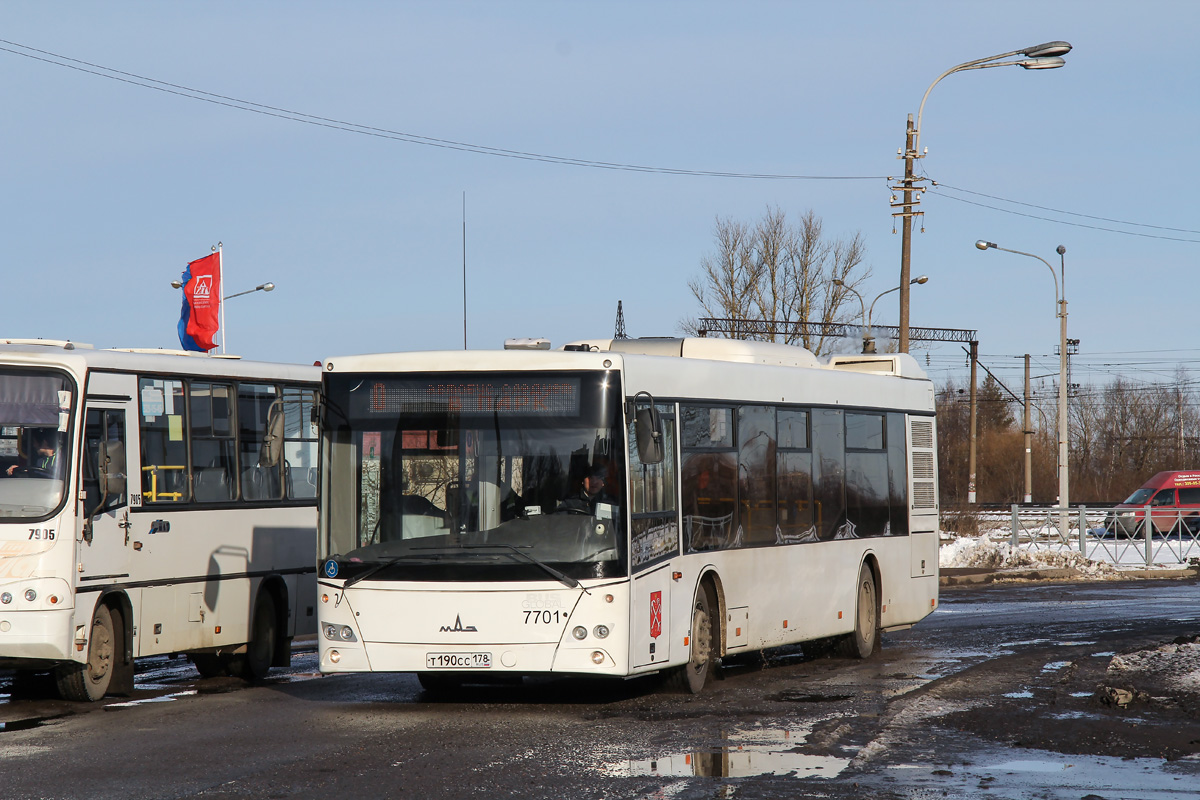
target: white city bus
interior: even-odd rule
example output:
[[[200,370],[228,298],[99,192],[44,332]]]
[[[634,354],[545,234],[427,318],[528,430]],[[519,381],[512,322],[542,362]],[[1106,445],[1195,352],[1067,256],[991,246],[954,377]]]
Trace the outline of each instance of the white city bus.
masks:
[[[247,362],[233,357],[145,350],[103,350],[59,340],[0,340],[0,666],[27,672],[53,670],[60,693],[68,699],[90,700],[133,691],[134,657],[187,652],[202,674],[260,677],[273,665],[287,665],[293,636],[315,632],[315,543],[318,448],[315,407],[320,371],[317,367]]]
[[[938,517],[933,386],[909,355],[835,356],[823,362],[801,347],[713,339],[584,340],[555,351],[519,339],[504,351],[383,354],[332,358],[324,361],[318,595],[320,669],[324,672],[387,671],[416,673],[428,691],[524,675],[631,676],[668,671],[679,690],[700,692],[718,657],[812,640],[864,658],[876,648],[880,631],[906,628],[931,613],[938,601]]]

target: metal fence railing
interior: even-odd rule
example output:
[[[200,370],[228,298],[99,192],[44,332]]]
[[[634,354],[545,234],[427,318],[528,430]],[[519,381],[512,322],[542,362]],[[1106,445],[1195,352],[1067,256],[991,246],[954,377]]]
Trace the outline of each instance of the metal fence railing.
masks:
[[[1064,526],[1061,509],[1055,508],[1025,509],[1013,504],[1011,508],[1011,526],[1008,539],[1011,546],[1033,552],[1078,553],[1086,559],[1127,566],[1194,565],[1200,562],[1200,514],[1190,514],[1178,509],[1154,509],[1148,506],[1138,509],[1110,509],[1089,512],[1086,507],[1070,509]]]

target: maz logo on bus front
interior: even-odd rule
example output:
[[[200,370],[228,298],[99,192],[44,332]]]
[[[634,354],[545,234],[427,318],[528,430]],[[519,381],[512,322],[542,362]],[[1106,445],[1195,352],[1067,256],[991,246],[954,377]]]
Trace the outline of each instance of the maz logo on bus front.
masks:
[[[439,629],[439,632],[477,632],[477,628],[473,625],[465,626],[462,625],[460,615],[456,615],[456,620],[453,627],[443,626]]]

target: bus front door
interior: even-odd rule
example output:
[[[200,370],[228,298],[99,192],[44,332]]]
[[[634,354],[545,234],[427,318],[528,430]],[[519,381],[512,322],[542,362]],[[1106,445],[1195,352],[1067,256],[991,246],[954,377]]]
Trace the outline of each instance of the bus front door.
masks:
[[[129,467],[131,456],[137,458],[128,422],[137,418],[133,387],[117,383],[122,380],[132,382],[132,376],[104,375],[93,376],[89,383],[84,414],[84,429],[79,450],[80,491],[76,502],[79,510],[76,532],[80,574],[78,580],[81,589],[129,580],[131,555],[134,547],[129,514],[131,502],[140,490],[140,481],[130,486]],[[96,387],[97,378],[118,385]]]

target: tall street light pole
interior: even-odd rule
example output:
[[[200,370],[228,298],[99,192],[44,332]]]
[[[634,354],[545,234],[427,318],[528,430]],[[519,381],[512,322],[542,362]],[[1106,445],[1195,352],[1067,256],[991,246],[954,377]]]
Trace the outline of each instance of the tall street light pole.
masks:
[[[1060,244],[1055,250],[1060,256],[1060,270],[1062,281],[1060,290],[1059,274],[1054,273],[1052,265],[1044,259],[1036,255],[1001,247],[994,243],[979,239],[974,245],[981,250],[993,249],[1034,258],[1046,264],[1055,282],[1055,290],[1060,326],[1060,369],[1058,393],[1058,437],[1059,441],[1058,464],[1060,535],[1066,536],[1069,499],[1068,462],[1067,373],[1067,302],[1065,298],[1065,247]]]
[[[1064,66],[1065,62],[1061,57],[1073,48],[1068,42],[1055,41],[962,63],[944,72],[933,81],[925,92],[918,110],[915,128],[911,113],[907,118],[905,147],[898,155],[905,160],[904,177],[900,184],[890,188],[903,193],[903,201],[898,204],[893,200],[892,206],[903,209],[892,216],[901,216],[902,248],[899,305],[899,352],[909,352],[909,298],[912,218],[924,212],[914,211],[914,207],[919,204],[923,186],[916,185],[925,179],[916,177],[914,171],[915,159],[925,157],[920,151],[921,120],[924,105],[933,87],[948,75],[961,71],[1006,66],[1019,66],[1025,69],[1051,69]],[[1015,56],[1025,56],[1021,59],[1004,60]]]
[[[899,286],[886,290],[875,297],[868,309],[865,305],[862,296],[853,288],[840,279],[833,279],[832,283],[853,293],[858,297],[862,313],[863,335],[863,346],[862,353],[867,354],[876,352],[871,323],[875,303],[884,295],[900,290]],[[911,280],[909,284],[923,284],[928,281],[928,277],[923,275]]]

